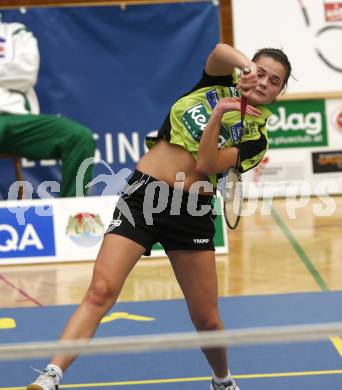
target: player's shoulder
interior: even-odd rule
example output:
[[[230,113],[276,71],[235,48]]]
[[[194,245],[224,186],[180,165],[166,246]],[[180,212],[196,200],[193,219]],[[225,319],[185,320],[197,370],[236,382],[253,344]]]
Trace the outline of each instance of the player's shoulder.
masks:
[[[271,110],[264,106],[258,106],[257,108],[261,111],[260,116],[262,119],[266,119],[266,120],[273,114]]]

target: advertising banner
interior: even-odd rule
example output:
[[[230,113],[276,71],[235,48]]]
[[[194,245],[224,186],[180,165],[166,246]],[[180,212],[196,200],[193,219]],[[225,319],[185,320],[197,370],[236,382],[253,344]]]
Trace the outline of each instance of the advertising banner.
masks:
[[[5,257],[13,259],[22,258],[55,256],[56,252],[54,236],[54,226],[53,215],[40,216],[45,214],[44,209],[47,205],[40,205],[36,207],[30,206],[25,208],[25,219],[22,218],[21,207],[19,204],[18,207],[0,208],[0,258]]]
[[[331,22],[342,21],[342,1],[340,0],[324,0],[325,15],[325,19],[327,22]]]
[[[112,212],[118,200],[118,196],[105,196],[95,197],[75,198],[13,201],[0,202],[0,264],[45,263],[56,262],[91,261],[95,260],[105,233],[112,220]],[[214,241],[217,253],[228,253],[227,231],[222,211],[222,199],[217,197],[215,205],[217,216],[215,221],[216,233]],[[165,252],[158,242],[152,249],[151,257],[166,257]]]
[[[327,172],[331,173],[335,172],[336,173],[342,173],[342,150],[338,150],[340,151],[336,151],[314,152],[312,154],[312,159],[313,173],[327,173]]]
[[[41,113],[62,115],[79,122],[92,130],[97,146],[94,177],[111,171],[116,173],[125,168],[133,170],[136,163],[145,152],[144,137],[160,127],[173,102],[197,83],[201,76],[207,56],[219,40],[219,11],[212,1],[206,2],[121,6],[47,8],[27,9],[24,13],[17,10],[1,11],[3,22],[22,22],[34,33],[38,41],[41,63],[37,87]],[[23,159],[25,179],[33,184],[34,197],[38,197],[36,188],[44,180],[60,180],[61,174],[60,162],[53,160],[32,161]],[[0,199],[7,199],[8,189],[14,180],[13,162],[0,159],[2,176],[0,183]],[[90,194],[95,196],[103,194],[103,185],[98,182],[90,187]],[[56,198],[59,193],[52,193]]]
[[[340,92],[342,83],[342,52],[340,43],[342,39],[342,0],[286,0],[282,1],[266,0],[232,0],[233,13],[234,43],[241,50],[250,56],[254,54],[256,50],[265,47],[272,47],[283,49],[287,54],[291,62],[293,70],[293,78],[290,78],[287,92],[295,93]]]
[[[298,148],[305,147],[328,146],[328,139],[324,100],[299,100],[297,101],[282,101],[272,105],[272,110],[273,114],[267,122],[267,128],[269,136],[269,142],[270,148]]]
[[[273,113],[267,124],[269,143],[269,149],[263,161],[253,170],[242,175],[247,188],[246,193],[253,197],[260,197],[285,196],[289,194],[295,196],[296,192],[310,195],[321,194],[319,195],[342,194],[341,156],[342,144],[342,128],[341,124],[342,112],[342,100],[338,99],[322,100],[280,101],[269,107]]]

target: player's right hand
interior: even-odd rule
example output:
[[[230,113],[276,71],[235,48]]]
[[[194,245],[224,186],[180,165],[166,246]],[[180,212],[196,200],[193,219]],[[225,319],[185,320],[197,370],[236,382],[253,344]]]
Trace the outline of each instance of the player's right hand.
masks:
[[[257,67],[255,63],[251,62],[249,66],[250,70],[250,72],[249,73],[245,73],[241,72],[240,78],[237,87],[242,97],[243,96],[244,96],[248,98],[256,87],[258,79],[257,74]]]

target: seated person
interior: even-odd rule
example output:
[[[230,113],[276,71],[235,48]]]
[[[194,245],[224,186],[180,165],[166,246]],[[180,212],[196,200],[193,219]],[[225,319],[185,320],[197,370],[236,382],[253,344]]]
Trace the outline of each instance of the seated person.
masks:
[[[60,193],[60,197],[72,197],[76,195],[76,177],[80,164],[87,158],[93,158],[95,151],[95,142],[89,129],[67,118],[55,115],[45,115],[39,114],[39,103],[33,87],[35,86],[39,69],[39,52],[36,38],[27,29],[24,25],[17,23],[6,23],[0,22],[0,153],[8,153],[34,160],[45,159],[60,159],[62,163],[62,175]],[[88,167],[83,180],[83,194],[86,193],[86,185],[90,182],[92,175],[92,170]]]

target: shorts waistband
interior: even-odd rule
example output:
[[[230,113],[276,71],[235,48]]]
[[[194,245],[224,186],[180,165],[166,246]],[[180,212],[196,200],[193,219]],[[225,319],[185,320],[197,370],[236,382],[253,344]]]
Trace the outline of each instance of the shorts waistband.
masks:
[[[200,194],[194,192],[190,192],[171,186],[164,181],[155,178],[138,170],[135,170],[132,175],[128,181],[128,185],[138,184],[139,182],[144,183],[138,188],[142,190],[145,188],[151,183],[154,182],[159,181],[171,189],[171,191],[169,190],[170,197],[172,197],[175,192],[181,191],[183,196],[182,203],[186,203],[190,197],[196,197],[197,203],[199,205],[207,205],[212,203],[213,196],[208,196]]]

